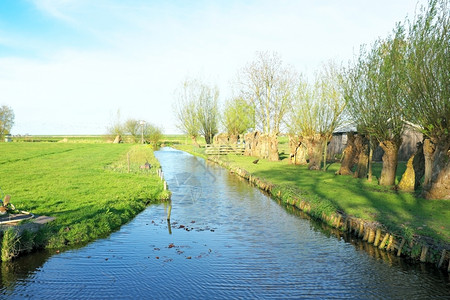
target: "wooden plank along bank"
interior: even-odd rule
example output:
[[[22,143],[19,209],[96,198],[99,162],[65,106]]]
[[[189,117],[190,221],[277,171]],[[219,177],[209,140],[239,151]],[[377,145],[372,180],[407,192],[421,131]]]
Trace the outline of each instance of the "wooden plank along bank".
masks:
[[[347,215],[343,212],[337,211],[330,215],[323,213],[318,216],[314,212],[309,202],[301,199],[299,197],[290,195],[286,198],[281,189],[277,189],[275,185],[260,178],[253,176],[247,171],[237,167],[233,167],[228,163],[223,161],[217,156],[208,156],[208,160],[228,169],[233,173],[247,180],[272,196],[285,202],[290,205],[294,206],[312,216],[320,219],[329,225],[342,231],[346,231],[381,250],[394,252],[397,256],[401,256],[425,263],[433,264],[440,269],[444,269],[450,273],[450,245],[438,245],[425,238],[407,238],[388,231],[380,224],[376,222],[370,222],[354,217]]]

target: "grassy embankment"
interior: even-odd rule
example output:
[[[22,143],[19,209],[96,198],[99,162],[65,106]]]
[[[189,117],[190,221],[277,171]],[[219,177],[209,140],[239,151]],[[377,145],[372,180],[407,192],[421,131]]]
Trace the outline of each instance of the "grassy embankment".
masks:
[[[358,179],[351,176],[339,176],[334,174],[340,167],[340,163],[334,163],[329,166],[326,172],[307,170],[306,166],[296,166],[288,164],[287,155],[287,142],[283,138],[280,142],[280,150],[283,160],[276,162],[261,160],[256,164],[252,163],[256,158],[237,155],[220,156],[220,160],[230,169],[240,168],[249,172],[251,176],[260,178],[275,185],[273,194],[280,192],[284,197],[297,196],[306,200],[314,206],[313,214],[320,218],[323,212],[328,214],[338,211],[371,222],[377,222],[383,225],[387,230],[408,238],[418,235],[432,238],[436,242],[450,244],[450,200],[426,200],[412,193],[399,192],[390,187],[379,186],[376,181],[370,182],[364,179]],[[203,148],[196,148],[191,145],[181,144],[176,148],[201,156],[206,157]],[[374,176],[379,177],[381,172],[382,163],[374,163]],[[399,181],[406,165],[402,162],[397,169],[397,182]]]
[[[45,231],[34,237],[36,246],[45,246],[51,248],[59,248],[82,244],[107,235],[131,219],[151,202],[169,198],[169,191],[163,191],[163,183],[156,174],[159,164],[149,146],[126,144],[59,143],[0,143],[0,186],[3,192],[11,195],[11,201],[17,209],[29,211],[35,214],[56,217],[56,220],[45,226]],[[153,165],[151,171],[138,168],[147,161]],[[130,173],[128,173],[127,153],[130,153]]]

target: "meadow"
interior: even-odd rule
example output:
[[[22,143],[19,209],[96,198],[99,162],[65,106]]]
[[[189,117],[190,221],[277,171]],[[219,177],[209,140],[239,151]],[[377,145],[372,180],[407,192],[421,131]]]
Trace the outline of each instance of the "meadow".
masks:
[[[0,186],[2,193],[11,195],[11,201],[18,209],[28,211],[35,214],[56,217],[56,220],[48,224],[45,229],[45,237],[39,242],[44,246],[50,248],[61,248],[84,244],[107,235],[129,221],[150,203],[170,198],[169,192],[163,190],[163,183],[157,175],[157,170],[160,166],[153,154],[152,148],[146,145],[91,143],[84,141],[77,143],[0,143]],[[147,161],[153,166],[150,170],[139,169]],[[128,172],[128,162],[127,153],[129,157],[130,172]]]

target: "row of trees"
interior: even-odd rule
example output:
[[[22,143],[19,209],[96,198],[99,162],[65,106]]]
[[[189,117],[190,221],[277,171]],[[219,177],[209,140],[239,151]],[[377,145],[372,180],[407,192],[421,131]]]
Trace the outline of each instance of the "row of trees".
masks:
[[[156,145],[162,139],[163,135],[163,131],[160,127],[156,126],[149,122],[141,120],[130,118],[123,122],[120,119],[120,111],[118,111],[115,119],[112,123],[107,129],[108,134],[117,142],[121,142],[125,136],[128,136],[132,142],[137,143],[150,143]]]
[[[450,175],[449,151],[450,145],[450,39],[449,2],[444,0],[431,0],[427,8],[423,7],[414,19],[397,24],[392,34],[386,38],[377,40],[370,48],[362,47],[358,57],[343,73],[343,93],[348,105],[348,114],[357,126],[358,132],[367,138],[368,143],[377,142],[384,151],[382,172],[380,180],[381,185],[393,185],[395,181],[398,153],[402,140],[402,136],[407,125],[424,134],[425,171],[424,184],[425,196],[432,198],[450,197]]]
[[[12,128],[14,124],[15,115],[11,107],[4,105],[3,104],[0,108],[0,140],[4,139],[5,135],[10,134]]]
[[[194,79],[188,79],[183,82],[181,86],[176,92],[178,99],[174,108],[176,116],[179,121],[178,127],[184,132],[191,137],[194,143],[198,146],[197,139],[199,135],[204,136],[206,143],[210,144],[213,138],[218,132],[218,122],[219,112],[218,105],[219,91],[217,87],[206,84]]]
[[[407,126],[424,134],[425,173],[424,191],[426,196],[432,198],[443,198],[449,196],[450,176],[449,150],[450,146],[450,99],[449,89],[450,59],[449,6],[447,0],[430,0],[428,7],[422,7],[414,19],[399,23],[387,38],[379,39],[370,46],[362,46],[358,55],[346,68],[330,62],[324,65],[316,74],[311,83],[291,67],[284,65],[277,53],[259,52],[254,61],[246,65],[239,73],[236,86],[239,95],[227,101],[221,114],[218,108],[218,90],[195,80],[185,81],[177,93],[178,97],[176,112],[180,128],[195,140],[200,135],[204,136],[207,143],[211,142],[221,120],[224,128],[229,134],[239,134],[255,129],[269,135],[277,135],[284,130],[296,138],[308,154],[310,169],[320,169],[322,161],[325,169],[327,145],[336,129],[349,124],[357,129],[360,148],[358,176],[371,178],[371,152],[377,144],[384,150],[382,173],[379,182],[382,186],[395,184],[398,150],[402,141],[402,134]],[[347,158],[350,168],[355,160]]]
[[[227,133],[231,135],[237,135],[242,134],[255,127],[255,108],[242,97],[237,97],[227,100],[221,113],[219,107],[219,91],[217,87],[206,84],[197,79],[186,79],[175,92],[177,99],[174,106],[174,110],[178,123],[178,128],[190,137],[194,144],[198,146],[197,139],[199,136],[203,136],[207,144],[212,143],[214,136],[219,132],[219,128],[221,124]]]

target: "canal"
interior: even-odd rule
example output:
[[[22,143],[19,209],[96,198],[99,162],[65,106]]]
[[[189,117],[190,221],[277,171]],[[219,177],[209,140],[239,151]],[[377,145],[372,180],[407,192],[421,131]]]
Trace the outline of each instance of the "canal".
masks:
[[[171,223],[166,222],[169,204],[151,205],[133,220],[105,239],[99,240],[79,249],[74,249],[58,254],[41,252],[1,265],[0,298],[15,299],[71,298],[158,299],[185,299],[348,298],[371,299],[407,299],[450,298],[450,282],[448,274],[423,265],[410,265],[403,260],[333,230],[309,218],[291,207],[285,207],[236,176],[217,166],[180,151],[165,148],[155,153],[161,164],[172,195]]]

